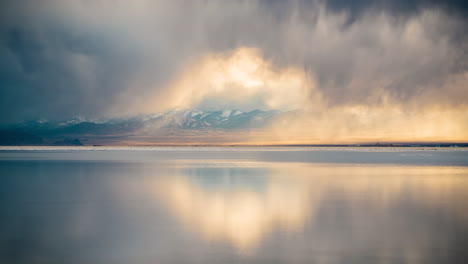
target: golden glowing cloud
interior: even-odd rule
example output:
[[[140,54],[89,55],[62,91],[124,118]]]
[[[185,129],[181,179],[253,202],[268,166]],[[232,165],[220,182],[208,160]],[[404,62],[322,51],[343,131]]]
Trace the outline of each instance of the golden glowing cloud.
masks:
[[[333,107],[312,112],[307,112],[284,118],[279,122],[273,123],[267,137],[272,142],[295,143],[350,143],[373,142],[468,142],[468,108],[427,107],[417,110],[406,109],[398,105],[389,103],[378,106],[354,105]]]
[[[314,94],[314,81],[310,76],[300,69],[293,67],[277,69],[269,62],[263,58],[257,49],[243,47],[228,53],[214,54],[208,54],[187,67],[169,86],[170,95],[164,107],[173,108],[181,108],[214,107],[218,109],[222,109],[228,106],[251,110],[259,108],[276,109],[290,109],[305,108],[309,105]],[[159,94],[152,100],[159,103],[149,103],[149,107],[160,104]]]
[[[462,103],[447,104],[445,100],[438,101],[433,99],[440,93],[440,89],[446,90],[449,97],[453,97],[465,88],[468,72],[454,75],[442,84],[430,84],[433,86],[440,85],[439,89],[433,87],[416,99],[399,101],[392,96],[383,83],[381,87],[377,87],[360,103],[352,102],[340,104],[331,104],[326,98],[311,74],[298,67],[279,68],[263,57],[257,49],[243,47],[227,53],[215,53],[200,57],[183,70],[169,86],[162,101],[160,92],[146,104],[148,113],[156,110],[155,106],[163,109],[174,108],[204,108],[216,110],[233,109],[249,110],[258,109],[299,110],[288,114],[284,114],[275,120],[259,134],[246,134],[240,142],[263,143],[273,144],[278,143],[351,143],[388,141],[411,142],[419,141],[432,142],[438,141],[457,142],[468,141],[468,106]],[[353,80],[353,85],[343,93],[352,93],[359,90],[360,80]],[[226,143],[237,143],[237,139]],[[227,139],[220,139],[224,143]]]

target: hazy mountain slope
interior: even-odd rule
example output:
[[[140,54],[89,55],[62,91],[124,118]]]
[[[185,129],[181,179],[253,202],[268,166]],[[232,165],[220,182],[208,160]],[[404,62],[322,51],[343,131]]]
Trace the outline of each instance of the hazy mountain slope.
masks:
[[[176,140],[178,135],[184,136],[217,131],[217,133],[232,134],[263,128],[269,125],[285,113],[273,110],[269,111],[256,110],[248,112],[243,112],[236,110],[212,111],[190,110],[174,110],[167,112],[149,115],[145,115],[127,118],[113,119],[88,120],[81,118],[59,121],[35,120],[9,126],[0,130],[5,137],[1,144],[6,145],[41,144],[63,144],[60,142],[72,142],[62,140],[66,138],[85,138],[92,141],[99,138],[122,138],[133,136],[157,137],[159,138],[170,137]],[[32,140],[26,140],[24,135]]]

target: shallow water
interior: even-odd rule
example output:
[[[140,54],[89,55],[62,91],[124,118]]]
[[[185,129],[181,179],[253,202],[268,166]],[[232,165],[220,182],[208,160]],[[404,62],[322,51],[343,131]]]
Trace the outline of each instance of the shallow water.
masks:
[[[372,263],[468,263],[468,150],[461,149],[310,148],[8,148],[0,150],[0,263]]]

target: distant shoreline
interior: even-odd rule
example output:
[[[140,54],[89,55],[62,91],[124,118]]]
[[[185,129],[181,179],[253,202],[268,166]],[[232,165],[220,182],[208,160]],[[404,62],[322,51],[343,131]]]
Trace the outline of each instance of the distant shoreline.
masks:
[[[335,148],[333,147],[342,148],[416,148],[420,147],[441,148],[468,148],[468,143],[388,143],[366,144],[203,144],[196,144],[198,143],[190,144],[164,143],[162,144],[124,144],[120,145],[116,144],[104,145],[99,144],[89,145],[0,145],[0,148],[13,148],[17,147],[22,148],[39,148],[43,147],[56,148],[70,147],[83,148],[88,148],[92,147],[97,148],[103,147],[104,148],[129,148],[133,147],[137,148],[142,147],[142,148],[149,147],[226,147],[263,147],[267,148],[272,147],[314,147]]]

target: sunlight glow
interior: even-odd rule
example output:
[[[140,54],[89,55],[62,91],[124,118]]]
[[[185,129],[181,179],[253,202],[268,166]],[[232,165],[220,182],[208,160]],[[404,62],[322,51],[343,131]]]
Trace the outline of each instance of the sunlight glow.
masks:
[[[279,68],[264,58],[258,49],[244,47],[225,53],[212,53],[197,59],[178,75],[168,87],[169,94],[163,104],[166,109],[192,109],[225,110],[238,109],[245,112],[257,109],[269,110],[294,111],[275,120],[258,135],[237,133],[243,138],[240,142],[248,142],[262,144],[301,144],[383,142],[464,142],[468,140],[468,105],[456,105],[439,104],[427,99],[423,93],[417,101],[398,101],[384,89],[376,89],[372,98],[378,98],[377,103],[368,103],[364,97],[362,103],[331,104],[318,87],[313,75],[298,67]],[[451,86],[457,86],[456,91],[461,90],[460,86],[466,86],[467,73],[455,76],[442,87],[448,91]],[[151,100],[158,103],[147,103],[147,112],[154,112],[153,105],[161,106],[160,93]],[[218,139],[219,142],[230,143],[239,143],[235,140]]]

